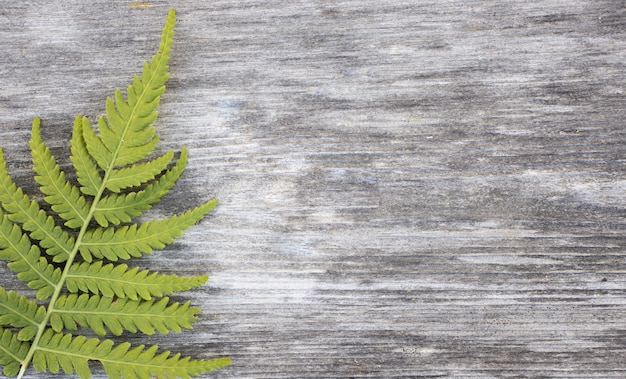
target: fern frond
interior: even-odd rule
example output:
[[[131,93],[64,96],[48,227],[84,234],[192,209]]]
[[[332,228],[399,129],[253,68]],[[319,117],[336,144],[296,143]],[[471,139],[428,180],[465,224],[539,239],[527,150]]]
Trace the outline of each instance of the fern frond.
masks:
[[[0,250],[0,259],[9,261],[8,268],[17,273],[20,279],[27,282],[29,288],[37,289],[37,298],[41,300],[45,299],[51,296],[55,287],[60,280],[62,271],[47,262],[45,258],[41,257],[40,250],[36,245],[32,245],[30,240],[17,225],[10,221],[8,217],[0,212]]]
[[[23,193],[22,189],[17,187],[7,173],[6,165],[2,151],[0,148],[0,201],[3,207],[8,213],[8,218],[14,222],[21,223],[23,229],[30,232],[30,237],[40,241],[41,247],[46,248],[45,252],[53,257],[54,262],[63,262],[67,260],[74,245],[74,238],[69,236],[65,231],[55,224],[54,219],[46,214],[39,206],[36,201],[30,201],[27,195]]]
[[[140,215],[163,197],[180,177],[187,163],[187,151],[184,147],[175,163],[172,150],[156,158],[147,158],[154,150],[159,138],[152,124],[157,115],[156,109],[168,78],[168,63],[176,12],[172,9],[168,15],[158,52],[144,67],[142,76],[135,76],[125,95],[119,89],[106,102],[106,116],[98,119],[98,134],[86,117],[79,115],[74,119],[70,158],[75,169],[78,185],[71,184],[42,138],[39,117],[33,120],[30,144],[36,181],[52,211],[43,210],[37,201],[31,200],[10,178],[0,148],[0,260],[8,261],[7,267],[36,292],[37,301],[0,287],[0,361],[6,375],[24,377],[30,365],[41,371],[76,373],[83,379],[91,377],[89,361],[100,361],[112,378],[185,378],[225,366],[230,360],[193,360],[166,352],[157,354],[157,346],[146,348],[142,345],[132,348],[128,342],[115,346],[111,340],[101,340],[63,333],[85,327],[100,335],[130,332],[147,334],[177,332],[191,328],[199,308],[190,307],[190,301],[169,303],[167,295],[202,285],[209,279],[206,275],[187,277],[144,270],[107,262],[149,254],[171,242],[215,207],[217,201],[213,200],[188,211],[170,217],[138,224],[131,219]]]
[[[28,342],[20,341],[17,336],[7,329],[2,329],[2,332],[0,336],[0,364],[4,365],[3,373],[7,376],[16,376],[20,370],[21,364],[27,355],[31,345]]]
[[[201,309],[189,307],[189,301],[183,304],[175,303],[168,305],[169,300],[166,296],[158,301],[138,301],[127,299],[117,299],[85,294],[80,295],[71,294],[59,298],[55,304],[54,312],[50,319],[52,327],[55,331],[60,332],[65,328],[70,331],[77,330],[78,325],[87,326],[100,336],[104,336],[106,332],[105,327],[115,335],[121,335],[126,330],[135,333],[139,331],[148,335],[154,334],[155,330],[162,334],[166,334],[170,331],[181,332],[182,328],[191,329],[191,324],[197,320],[196,313]]]
[[[87,195],[96,196],[102,185],[102,178],[99,173],[96,165],[87,148],[83,133],[83,117],[79,115],[75,118],[71,142],[71,154],[70,158],[76,171],[78,181],[81,185],[81,192]]]
[[[37,116],[32,123],[32,131],[30,144],[33,158],[34,169],[38,175],[35,178],[40,185],[40,190],[46,195],[45,200],[51,205],[53,210],[62,218],[66,220],[65,225],[70,228],[76,228],[82,226],[87,220],[90,206],[77,188],[72,185],[67,181],[64,173],[56,162],[48,147],[46,147],[41,137],[40,128],[40,120]]]
[[[155,377],[159,379],[187,378],[218,369],[230,364],[230,359],[224,358],[213,360],[192,360],[188,357],[181,358],[180,354],[170,355],[169,350],[157,355],[158,346],[152,346],[146,349],[143,344],[131,349],[131,345],[125,342],[115,346],[112,340],[101,341],[96,338],[88,339],[82,335],[74,337],[70,334],[61,334],[48,330],[43,335],[40,341],[40,347],[35,353],[33,360],[34,367],[39,371],[44,372],[48,370],[53,373],[58,373],[62,368],[66,374],[77,373],[81,379],[87,379],[92,376],[87,362],[91,360],[101,362],[107,375],[113,379],[127,379]]]
[[[154,248],[161,249],[168,243],[173,242],[175,238],[180,237],[186,229],[192,225],[213,209],[217,204],[217,200],[213,200],[182,214],[159,220],[155,220],[138,225],[134,224],[117,228],[98,228],[90,230],[84,235],[80,250],[81,254],[86,261],[90,262],[92,257],[103,258],[113,261],[120,259],[126,259],[152,253]]]
[[[96,261],[92,263],[83,262],[72,265],[67,276],[66,284],[68,291],[73,293],[82,292],[88,292],[109,297],[129,298],[133,300],[141,299],[150,300],[154,297],[160,297],[180,291],[185,291],[203,284],[209,279],[206,275],[186,277],[171,274],[161,274],[147,270],[140,271],[136,268],[130,268],[125,264],[116,265],[110,264],[103,265],[102,261]]]
[[[117,225],[123,222],[130,222],[132,217],[137,217],[141,215],[143,211],[150,209],[152,204],[157,202],[172,188],[183,172],[186,166],[188,158],[187,148],[183,147],[174,167],[168,170],[155,181],[139,192],[133,192],[126,194],[113,194],[101,198],[94,211],[94,217],[100,226],[105,227],[110,223]]]
[[[106,184],[108,189],[113,192],[118,192],[124,188],[139,186],[146,182],[154,179],[156,175],[162,172],[172,160],[174,155],[173,151],[170,151],[165,154],[153,160],[148,162],[127,167],[117,170],[112,170]]]
[[[0,287],[0,325],[8,325],[17,328],[21,328],[17,338],[22,341],[28,341],[35,335],[38,325],[45,319],[46,313],[45,307],[37,305],[37,302],[30,300],[24,296],[20,296],[13,290],[6,292],[5,288]]]

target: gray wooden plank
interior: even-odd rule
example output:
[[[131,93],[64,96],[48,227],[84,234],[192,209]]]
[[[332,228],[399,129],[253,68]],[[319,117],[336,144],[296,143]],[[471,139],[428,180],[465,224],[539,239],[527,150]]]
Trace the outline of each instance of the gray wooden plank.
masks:
[[[183,296],[204,309],[193,332],[132,341],[149,341],[202,358],[228,355],[235,363],[207,378],[478,377],[616,378],[625,376],[625,189],[624,77],[626,8],[623,1],[364,1],[152,1],[144,5],[127,1],[5,1],[0,12],[0,120],[1,144],[16,180],[33,192],[27,146],[31,117],[42,115],[45,139],[66,165],[72,118],[79,112],[94,117],[102,113],[103,101],[115,87],[124,87],[154,50],[167,9],[176,6],[178,19],[170,85],[162,101],[157,127],[162,137],[162,150],[188,146],[191,158],[185,175],[153,215],[169,214],[216,196],[221,200],[216,211],[174,244],[137,264],[168,272],[209,273],[210,284]],[[2,284],[24,289],[3,268]]]

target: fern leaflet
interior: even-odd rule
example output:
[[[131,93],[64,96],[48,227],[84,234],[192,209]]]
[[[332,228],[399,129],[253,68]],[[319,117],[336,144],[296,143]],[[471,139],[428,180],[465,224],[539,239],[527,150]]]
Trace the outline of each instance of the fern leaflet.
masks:
[[[140,215],[146,210],[150,209],[152,204],[159,201],[172,187],[185,169],[187,161],[187,151],[184,146],[174,167],[167,171],[157,180],[151,183],[144,189],[137,192],[132,192],[124,195],[114,194],[102,197],[100,202],[94,210],[94,218],[101,226],[106,227],[110,223],[117,225],[123,222],[130,222],[132,218]]]
[[[185,230],[200,220],[216,206],[217,200],[211,200],[183,213],[158,220],[134,224],[133,219],[149,209],[169,191],[181,175],[187,163],[187,150],[183,147],[177,160],[172,150],[151,159],[159,139],[153,124],[162,93],[169,77],[168,65],[176,13],[172,9],[168,15],[157,54],[144,64],[141,76],[136,75],[124,94],[119,88],[106,102],[105,116],[98,118],[98,134],[87,117],[79,115],[74,120],[70,154],[78,185],[71,183],[42,138],[39,117],[33,119],[30,145],[36,181],[49,207],[44,207],[24,193],[9,176],[0,148],[0,259],[36,292],[37,301],[0,287],[0,360],[5,375],[22,377],[30,366],[39,371],[74,373],[84,379],[92,377],[88,361],[99,361],[110,378],[187,378],[223,367],[230,363],[229,359],[196,360],[166,351],[158,353],[158,346],[132,346],[125,341],[117,345],[109,339],[88,338],[80,334],[82,328],[88,328],[101,337],[111,334],[117,336],[125,332],[146,334],[178,332],[191,328],[200,310],[185,303],[171,302],[167,295],[202,285],[207,279],[205,275],[188,277],[142,270],[119,262],[151,253],[180,237]]]
[[[178,377],[183,378],[189,378],[194,375],[217,369],[229,364],[229,360],[225,358],[212,360],[192,360],[188,357],[180,358],[180,354],[170,355],[169,351],[164,352],[157,355],[157,346],[146,347],[141,345],[131,349],[130,343],[122,343],[117,346],[110,340],[101,341],[95,338],[89,339],[83,336],[55,333],[49,328],[41,338],[40,347],[35,354],[32,365],[41,372],[47,368],[55,374],[62,369],[68,374],[75,372],[82,378],[89,377],[90,371],[87,362],[91,360],[96,360],[102,363],[107,374],[112,378],[147,378],[152,376],[165,379]]]
[[[195,313],[199,312],[199,308],[189,308],[189,302],[182,305],[178,303],[168,304],[169,300],[166,296],[157,301],[142,301],[126,299],[114,299],[110,297],[91,296],[86,294],[79,295],[73,294],[61,297],[56,301],[56,310],[50,320],[52,328],[59,333],[64,329],[71,331],[76,331],[79,325],[87,325],[97,334],[103,337],[106,333],[105,327],[115,335],[121,335],[124,330],[134,333],[140,331],[145,334],[151,335],[155,333],[155,329],[162,334],[166,334],[170,331],[181,332],[182,328],[191,329],[191,324],[196,321]]]
[[[206,276],[185,277],[172,274],[161,274],[147,270],[139,271],[138,267],[130,268],[125,264],[116,265],[108,264],[103,266],[101,261],[96,261],[92,263],[73,264],[68,271],[66,286],[68,291],[72,293],[85,292],[111,297],[138,299],[150,300],[154,296],[159,297],[181,291],[185,291],[203,284],[208,280]]]

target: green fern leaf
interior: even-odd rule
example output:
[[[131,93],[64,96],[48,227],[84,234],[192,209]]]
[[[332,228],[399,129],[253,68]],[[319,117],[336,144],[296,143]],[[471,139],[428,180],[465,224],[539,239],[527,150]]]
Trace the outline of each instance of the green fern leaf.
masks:
[[[127,101],[118,88],[115,93],[114,99],[108,98],[106,102],[106,121],[102,116],[98,122],[102,144],[94,143],[93,138],[86,138],[87,145],[89,152],[105,149],[102,153],[103,160],[97,161],[101,168],[105,171],[135,163],[149,154],[154,150],[159,139],[152,124],[157,116],[156,108],[159,104],[161,95],[165,90],[165,84],[169,78],[168,66],[173,28],[168,28],[166,24],[158,53],[151,59],[150,63],[145,63],[141,79],[136,76],[132,85],[127,88]]]
[[[0,364],[4,365],[3,373],[7,376],[16,376],[20,370],[21,364],[27,355],[31,345],[27,342],[20,341],[9,329],[3,329],[0,335]]]
[[[108,170],[110,163],[113,159],[113,152],[107,149],[100,137],[98,137],[87,117],[82,117],[82,135],[88,155],[92,157],[103,170]],[[96,188],[96,192],[94,196],[98,196],[100,192],[100,188]],[[81,137],[76,137],[77,141]]]
[[[22,224],[22,228],[30,233],[30,237],[40,241],[41,247],[45,248],[47,254],[53,256],[55,262],[65,262],[69,257],[74,245],[74,239],[68,235],[68,233],[54,223],[54,219],[43,211],[35,201],[31,201],[14,183],[8,175],[2,151],[0,148],[0,202],[2,206],[8,213],[8,218],[12,221]]]
[[[214,208],[218,200],[211,200],[195,208],[170,217],[139,223],[132,221],[166,195],[182,174],[187,163],[187,150],[183,147],[178,159],[174,161],[175,152],[170,151],[152,159],[159,138],[152,123],[157,117],[157,107],[169,76],[167,71],[175,17],[173,9],[168,15],[158,52],[144,67],[141,76],[135,76],[125,95],[119,89],[106,102],[106,116],[98,119],[98,134],[87,117],[78,115],[74,120],[70,157],[79,185],[72,184],[43,140],[38,117],[33,120],[30,144],[36,180],[48,206],[44,207],[24,193],[9,176],[3,154],[0,148],[0,260],[32,289],[36,290],[35,300],[0,287],[0,364],[4,366],[5,375],[23,377],[30,366],[40,371],[75,373],[82,379],[92,377],[88,361],[99,361],[108,375],[114,378],[186,378],[229,365],[230,359],[196,360],[167,352],[157,353],[157,347],[132,346],[125,342],[116,346],[110,341],[69,334],[87,329],[99,335],[133,333],[147,334],[177,332],[191,328],[200,309],[191,307],[189,302],[172,302],[165,296],[202,285],[209,278],[205,275],[187,277],[144,270],[110,262],[135,258],[165,247]]]
[[[53,210],[62,218],[66,221],[65,225],[70,228],[76,228],[82,226],[88,218],[90,204],[88,204],[77,188],[68,183],[65,176],[41,138],[40,127],[40,120],[37,116],[34,121],[32,127],[32,133],[30,145],[33,157],[34,168],[38,175],[35,178],[40,185],[40,190],[46,195],[45,200],[51,205]]]
[[[11,262],[7,265],[10,269],[18,274],[18,278],[28,283],[29,288],[40,290],[37,293],[37,298],[43,300],[51,296],[61,277],[61,271],[41,257],[40,250],[36,245],[32,245],[28,236],[24,234],[20,228],[9,220],[4,214],[0,213],[0,250],[0,258]]]
[[[159,177],[159,179],[150,184],[143,190],[126,194],[113,194],[108,196],[102,197],[94,212],[94,218],[101,226],[106,227],[111,223],[118,226],[121,222],[130,222],[133,217],[138,217],[146,210],[150,209],[152,204],[159,201],[174,185],[185,169],[188,157],[187,153],[187,149],[183,146],[180,156],[172,168]]]
[[[124,330],[134,333],[141,332],[148,335],[154,334],[155,330],[162,334],[166,334],[172,331],[181,332],[182,328],[191,329],[191,324],[197,320],[195,314],[201,309],[189,307],[189,301],[184,304],[174,303],[168,305],[169,300],[166,296],[157,301],[138,301],[127,299],[117,299],[84,294],[80,295],[72,294],[65,296],[61,296],[56,302],[54,312],[50,319],[53,330],[60,332],[64,329],[71,331],[76,331],[79,325],[89,326],[97,335],[103,336],[106,332],[105,327],[115,335],[121,335]]]
[[[87,195],[96,196],[99,190],[102,186],[102,179],[93,158],[89,155],[84,138],[82,127],[83,127],[83,117],[79,115],[75,118],[71,144],[71,157],[77,175],[78,181],[82,186],[80,191]]]
[[[141,345],[131,349],[131,345],[125,342],[115,346],[112,340],[101,341],[95,338],[89,339],[83,336],[55,333],[51,330],[46,330],[40,341],[40,347],[35,354],[32,365],[39,371],[49,371],[56,373],[63,369],[65,373],[70,374],[75,371],[81,378],[86,379],[92,377],[88,364],[90,360],[99,361],[103,364],[105,371],[110,378],[146,378],[155,377],[161,379],[186,378],[221,368],[229,364],[229,360],[224,358],[212,360],[192,360],[188,357],[181,358],[179,354],[171,355],[168,350],[157,355],[158,346],[152,346],[146,349],[145,346]]]
[[[172,242],[177,237],[181,236],[183,231],[195,223],[214,208],[217,204],[217,200],[212,200],[199,207],[176,216],[157,221],[146,222],[139,226],[135,224],[118,228],[99,228],[88,231],[84,236],[80,251],[86,261],[90,262],[93,256],[100,259],[105,258],[111,261],[116,261],[120,259],[128,259],[151,253],[154,248],[161,249],[168,243]]]
[[[108,297],[129,298],[133,300],[142,299],[149,300],[155,297],[161,297],[176,292],[188,290],[204,284],[209,278],[204,275],[200,276],[186,277],[170,274],[161,274],[147,270],[140,271],[136,268],[130,268],[125,264],[114,265],[110,264],[103,265],[102,260],[91,263],[74,264],[70,269],[66,279],[67,290],[72,293],[83,292],[89,292],[95,294],[101,294]]]
[[[154,179],[156,175],[162,172],[172,160],[174,155],[173,151],[169,151],[169,152],[154,160],[141,164],[135,165],[112,171],[107,182],[107,189],[113,192],[117,192],[128,187],[139,186],[148,181]]]
[[[38,326],[45,318],[46,314],[46,310],[44,306],[39,306],[36,302],[28,299],[24,296],[20,296],[14,291],[6,292],[4,288],[0,287],[0,324],[17,328],[21,328],[18,337],[19,340],[26,341],[30,340],[35,334]]]

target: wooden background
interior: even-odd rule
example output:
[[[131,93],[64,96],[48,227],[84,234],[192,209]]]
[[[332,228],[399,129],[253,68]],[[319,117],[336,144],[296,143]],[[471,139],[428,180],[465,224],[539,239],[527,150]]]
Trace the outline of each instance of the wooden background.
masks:
[[[176,188],[150,215],[170,215],[217,196],[221,205],[169,248],[134,263],[166,272],[210,274],[210,284],[179,297],[204,308],[194,331],[157,338],[132,337],[132,342],[151,342],[201,358],[230,356],[233,365],[206,378],[626,378],[626,132],[626,0],[415,0],[373,1],[369,0],[87,1],[4,1],[0,2],[0,142],[14,178],[32,192],[28,143],[31,118],[41,115],[44,138],[66,165],[72,120],[78,112],[94,118],[103,113],[104,98],[125,85],[155,51],[168,8],[179,11],[170,81],[160,109],[161,150],[190,148],[190,166]],[[1,284],[23,289],[3,266]],[[49,377],[31,370],[30,378]]]

